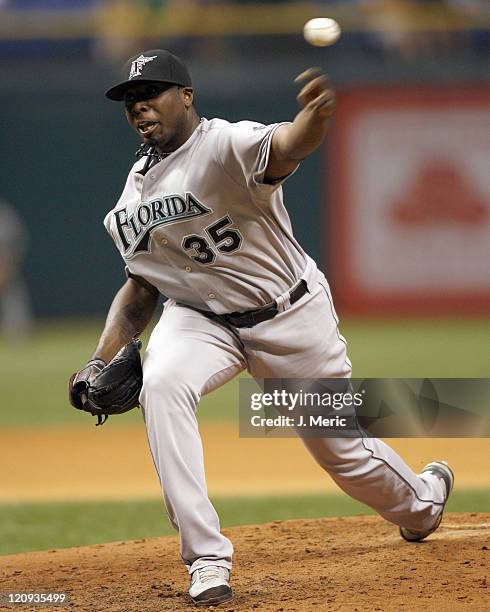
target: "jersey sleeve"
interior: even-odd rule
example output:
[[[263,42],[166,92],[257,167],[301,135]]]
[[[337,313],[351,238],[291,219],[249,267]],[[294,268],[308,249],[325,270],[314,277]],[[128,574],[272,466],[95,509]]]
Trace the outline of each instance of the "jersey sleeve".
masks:
[[[272,182],[264,182],[264,177],[269,159],[273,134],[278,127],[286,122],[268,125],[247,121],[243,121],[238,123],[230,124],[221,130],[218,141],[218,158],[225,172],[234,180],[245,187],[255,195],[259,197],[266,197],[278,188],[294,171]]]

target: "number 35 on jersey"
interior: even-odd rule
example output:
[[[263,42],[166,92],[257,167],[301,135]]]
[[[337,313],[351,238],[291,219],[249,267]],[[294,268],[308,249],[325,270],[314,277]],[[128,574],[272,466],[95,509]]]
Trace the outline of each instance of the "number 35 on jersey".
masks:
[[[243,240],[242,236],[238,230],[232,227],[233,222],[230,216],[226,215],[213,224],[206,227],[204,231],[207,235],[198,235],[194,234],[185,236],[182,242],[182,247],[187,251],[193,251],[195,254],[189,253],[192,259],[202,264],[211,264],[216,260],[217,252],[226,253],[231,253],[239,249],[242,244]]]

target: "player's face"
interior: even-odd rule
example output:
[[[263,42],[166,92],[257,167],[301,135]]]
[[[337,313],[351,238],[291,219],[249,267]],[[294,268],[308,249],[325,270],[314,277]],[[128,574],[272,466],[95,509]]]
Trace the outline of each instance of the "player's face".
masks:
[[[135,86],[127,91],[124,98],[125,109],[128,122],[140,136],[145,144],[155,145],[162,152],[171,152],[180,146],[185,139],[187,111],[192,104],[192,89],[164,83],[150,83]]]

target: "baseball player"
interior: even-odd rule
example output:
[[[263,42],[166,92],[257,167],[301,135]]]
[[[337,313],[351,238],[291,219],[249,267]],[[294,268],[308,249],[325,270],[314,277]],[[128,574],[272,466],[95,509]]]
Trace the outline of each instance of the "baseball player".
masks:
[[[32,326],[32,314],[28,290],[22,276],[22,265],[25,257],[28,240],[27,229],[14,208],[7,201],[0,199],[0,331],[13,342],[21,342],[27,340]]]
[[[300,109],[293,121],[266,125],[250,121],[231,123],[225,120],[200,118],[193,104],[192,82],[184,62],[165,50],[149,50],[130,58],[124,67],[122,81],[107,91],[106,97],[123,103],[128,123],[143,141],[140,156],[131,170],[119,201],[103,220],[125,263],[127,280],[115,296],[91,363],[101,369],[127,341],[146,327],[154,313],[160,293],[167,297],[161,317],[150,337],[143,363],[143,384],[140,399],[150,447],[171,521],[180,534],[180,554],[191,576],[190,595],[196,605],[215,605],[231,599],[230,574],[233,550],[231,542],[220,531],[219,519],[207,495],[202,446],[195,415],[201,396],[216,389],[245,369],[255,378],[350,378],[351,368],[326,278],[296,240],[283,201],[282,184],[323,141],[336,103],[327,76],[318,69],[308,69],[295,80],[303,85],[298,97]],[[454,479],[445,462],[432,462],[417,476],[389,446],[375,438],[353,438],[301,438],[308,451],[346,493],[375,509],[381,516],[399,526],[404,539],[419,541],[437,529]]]

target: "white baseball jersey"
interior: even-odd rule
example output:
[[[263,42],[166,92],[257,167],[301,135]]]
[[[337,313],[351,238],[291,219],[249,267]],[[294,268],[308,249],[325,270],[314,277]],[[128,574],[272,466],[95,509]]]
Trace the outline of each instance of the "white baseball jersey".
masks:
[[[181,147],[154,166],[144,176],[140,173],[145,160],[137,161],[130,172],[123,192],[116,206],[106,217],[104,222],[131,273],[143,277],[165,295],[179,302],[219,314],[254,309],[272,301],[295,284],[304,272],[307,264],[307,256],[293,236],[290,221],[283,203],[281,180],[272,185],[263,182],[274,131],[281,124],[265,125],[248,121],[232,123],[219,119],[203,120],[191,136]]]

